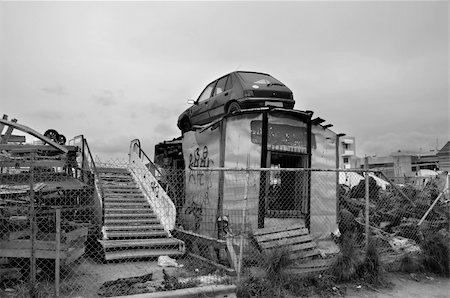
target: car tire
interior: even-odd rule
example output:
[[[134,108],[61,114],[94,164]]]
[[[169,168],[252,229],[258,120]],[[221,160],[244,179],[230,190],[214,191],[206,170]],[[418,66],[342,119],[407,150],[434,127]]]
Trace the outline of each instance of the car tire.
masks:
[[[183,119],[180,124],[181,130],[183,133],[188,131],[191,130],[192,126],[189,120],[187,119]]]
[[[57,143],[58,143],[59,135],[59,134],[56,130],[52,129],[48,129],[44,134],[44,136]]]
[[[227,113],[230,114],[232,113],[241,111],[241,107],[240,107],[239,103],[236,102],[232,102],[228,107]]]

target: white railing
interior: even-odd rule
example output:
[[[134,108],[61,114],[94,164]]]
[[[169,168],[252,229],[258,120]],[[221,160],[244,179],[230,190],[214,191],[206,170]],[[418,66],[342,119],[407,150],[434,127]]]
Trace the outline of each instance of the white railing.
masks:
[[[159,174],[157,169],[153,163],[141,149],[139,140],[132,140],[130,145],[129,162],[128,168],[159,220],[166,231],[169,232],[175,228],[176,209],[175,206],[170,198],[155,177]]]

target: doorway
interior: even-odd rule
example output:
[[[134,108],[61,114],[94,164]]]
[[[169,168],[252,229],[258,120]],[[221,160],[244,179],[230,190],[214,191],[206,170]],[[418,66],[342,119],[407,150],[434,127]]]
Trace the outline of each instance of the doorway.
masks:
[[[275,171],[269,173],[266,186],[267,192],[266,216],[273,218],[298,218],[303,216],[302,208],[307,204],[307,191],[308,175],[306,171]],[[268,151],[268,167],[273,169],[294,168],[307,168],[307,154],[293,153],[289,152]]]

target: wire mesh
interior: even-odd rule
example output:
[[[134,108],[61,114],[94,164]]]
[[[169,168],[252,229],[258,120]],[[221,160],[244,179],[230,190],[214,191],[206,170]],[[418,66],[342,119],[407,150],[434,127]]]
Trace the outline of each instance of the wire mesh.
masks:
[[[449,203],[447,174],[432,178],[421,184],[415,183],[398,184],[387,181],[378,172],[307,169],[286,169],[275,167],[271,169],[191,169],[183,170],[161,167],[156,175],[145,162],[141,166],[138,159],[130,160],[95,161],[95,169],[79,165],[71,167],[42,167],[35,159],[25,167],[3,167],[1,173],[0,206],[0,255],[2,275],[0,294],[15,297],[103,297],[152,292],[199,285],[232,283],[265,268],[268,259],[276,252],[287,252],[290,267],[308,269],[329,268],[347,239],[353,239],[361,252],[365,253],[369,241],[374,243],[379,251],[388,256],[424,250],[423,244],[428,237],[445,234],[449,226]]]

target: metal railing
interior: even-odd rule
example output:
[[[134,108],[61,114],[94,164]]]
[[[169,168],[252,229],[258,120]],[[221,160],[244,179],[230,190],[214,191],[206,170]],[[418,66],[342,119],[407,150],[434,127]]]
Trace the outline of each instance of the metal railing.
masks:
[[[176,209],[174,204],[160,183],[159,179],[156,177],[162,177],[161,173],[141,148],[139,139],[131,140],[129,156],[129,170],[140,188],[143,192],[152,208],[166,231],[169,232],[175,227]]]

